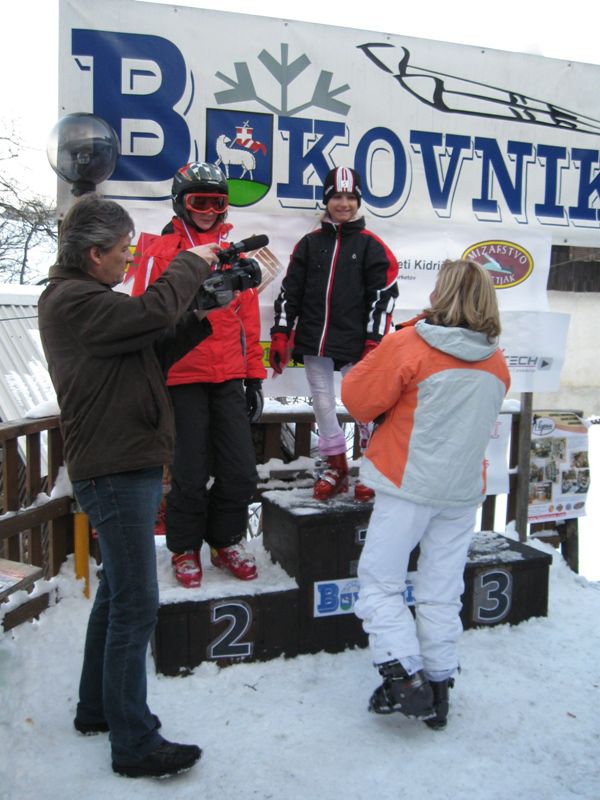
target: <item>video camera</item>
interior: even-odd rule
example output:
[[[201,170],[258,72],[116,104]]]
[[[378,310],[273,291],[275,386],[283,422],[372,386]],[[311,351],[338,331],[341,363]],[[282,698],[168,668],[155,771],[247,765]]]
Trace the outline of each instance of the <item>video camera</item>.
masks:
[[[270,239],[265,235],[257,235],[231,245],[226,249],[221,250],[216,254],[221,265],[230,265],[227,269],[220,268],[212,272],[202,285],[198,294],[198,304],[201,309],[206,310],[226,306],[233,300],[234,292],[256,287],[260,285],[262,278],[261,268],[254,258],[240,258],[241,252],[257,250],[267,245]]]

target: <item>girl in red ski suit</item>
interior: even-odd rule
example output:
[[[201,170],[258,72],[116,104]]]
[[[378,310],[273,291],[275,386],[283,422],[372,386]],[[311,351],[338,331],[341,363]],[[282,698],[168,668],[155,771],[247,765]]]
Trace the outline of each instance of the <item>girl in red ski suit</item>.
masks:
[[[210,313],[213,334],[169,369],[167,384],[175,412],[176,431],[175,457],[171,468],[171,489],[166,499],[166,544],[173,554],[172,560],[177,580],[188,588],[200,585],[201,575],[200,549],[204,540],[210,545],[212,564],[230,571],[235,577],[245,580],[255,578],[257,574],[254,558],[244,547],[249,503],[253,500],[257,482],[254,450],[249,420],[257,420],[262,409],[261,383],[267,374],[262,362],[258,292],[252,289],[241,292],[228,306]],[[178,214],[144,253],[134,281],[133,294],[139,294],[165,271],[177,253],[200,244],[214,243],[224,246],[232,226],[224,222],[225,213],[195,212],[185,204],[217,203],[227,196],[227,183],[215,165],[192,163],[181,169],[175,176],[173,188],[173,205]],[[209,229],[199,230],[194,220],[200,225],[213,221]],[[211,475],[215,480],[208,488]]]

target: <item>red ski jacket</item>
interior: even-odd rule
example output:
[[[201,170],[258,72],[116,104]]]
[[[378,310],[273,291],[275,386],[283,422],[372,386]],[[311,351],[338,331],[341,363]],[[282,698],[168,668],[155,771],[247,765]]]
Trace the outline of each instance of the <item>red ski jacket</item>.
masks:
[[[254,288],[241,293],[231,304],[210,314],[210,318],[213,334],[171,367],[168,373],[167,385],[175,385],[193,383],[219,383],[234,379],[264,379],[267,374],[262,362],[262,349],[260,343],[260,320],[258,294]],[[223,243],[232,227],[230,224],[221,224],[218,229],[202,234],[177,217],[172,218],[173,232],[157,237],[143,254],[133,284],[132,295],[139,295],[165,271],[178,252],[203,244],[214,242]]]

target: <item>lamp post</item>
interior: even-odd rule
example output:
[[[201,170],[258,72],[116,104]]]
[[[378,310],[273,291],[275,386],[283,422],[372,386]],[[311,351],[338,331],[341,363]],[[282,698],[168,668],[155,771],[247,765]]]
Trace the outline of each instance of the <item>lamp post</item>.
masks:
[[[103,119],[90,113],[71,113],[59,120],[50,133],[47,148],[47,156],[53,170],[64,180],[72,185],[71,193],[76,197],[95,190],[96,186],[111,176],[115,168],[119,151],[119,141],[113,128]]]
[[[115,168],[119,151],[119,143],[116,133],[106,121],[99,117],[89,113],[74,113],[66,116],[57,122],[50,134],[47,146],[47,155],[51,166],[61,179],[72,185],[71,193],[77,198],[89,192],[94,192],[97,185],[110,177]],[[89,598],[89,521],[86,514],[76,512],[74,516],[74,534],[75,566],[76,578],[84,578],[84,595]]]

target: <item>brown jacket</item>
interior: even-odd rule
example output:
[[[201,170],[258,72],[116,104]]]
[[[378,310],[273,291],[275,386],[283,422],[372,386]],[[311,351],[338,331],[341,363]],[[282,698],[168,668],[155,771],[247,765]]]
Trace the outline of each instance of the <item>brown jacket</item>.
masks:
[[[200,321],[187,309],[209,271],[208,265],[195,254],[184,252],[175,259],[170,267],[143,295],[134,298],[111,289],[83,271],[66,269],[57,264],[50,271],[50,281],[40,298],[38,306],[40,335],[60,409],[66,461],[71,481],[168,464],[173,459],[174,425],[171,406],[165,385],[165,373],[171,365],[212,332],[207,319]]]

